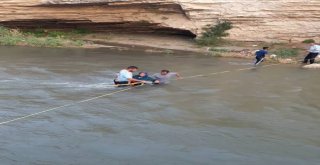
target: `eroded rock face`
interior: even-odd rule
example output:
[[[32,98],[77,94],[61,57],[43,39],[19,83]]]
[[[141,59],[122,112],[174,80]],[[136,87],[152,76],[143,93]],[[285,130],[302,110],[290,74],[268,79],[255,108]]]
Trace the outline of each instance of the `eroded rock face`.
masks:
[[[148,32],[159,32],[188,35],[192,36],[192,34],[198,35],[202,32],[202,28],[209,24],[215,23],[219,19],[231,20],[235,26],[230,32],[230,39],[250,41],[299,41],[311,38],[318,40],[320,39],[320,34],[318,30],[320,26],[320,1],[316,0],[270,0],[268,1],[262,0],[187,0],[83,0],[3,0],[0,3],[0,23],[8,26],[56,28],[75,28],[73,27],[88,28],[98,31],[109,31]]]

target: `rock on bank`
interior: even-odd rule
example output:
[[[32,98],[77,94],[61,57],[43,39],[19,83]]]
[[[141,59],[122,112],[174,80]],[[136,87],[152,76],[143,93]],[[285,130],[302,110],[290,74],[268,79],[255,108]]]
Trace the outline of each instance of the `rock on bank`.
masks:
[[[320,64],[309,64],[311,65],[306,65],[302,67],[305,69],[320,69]]]
[[[318,28],[320,25],[320,1],[316,0],[251,0],[175,0],[67,0],[1,0],[0,5],[0,24],[13,27],[34,28],[40,27],[57,29],[64,28],[86,28],[97,31],[120,31],[148,33],[158,32],[172,34],[180,34],[192,36],[199,35],[207,24],[211,24],[215,22],[219,19],[224,19],[232,21],[236,27],[230,31],[230,39],[245,41],[299,41],[310,38],[320,39],[320,35]]]

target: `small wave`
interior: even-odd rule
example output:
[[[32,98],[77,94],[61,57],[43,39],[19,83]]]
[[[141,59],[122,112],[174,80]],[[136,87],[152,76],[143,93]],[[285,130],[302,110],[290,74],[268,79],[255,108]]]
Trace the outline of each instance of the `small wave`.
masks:
[[[303,91],[303,89],[299,87],[286,91],[292,93],[297,93]]]
[[[33,67],[30,67],[26,68],[18,68],[18,70],[27,71],[35,72],[36,73],[49,74],[53,74],[53,72],[49,71],[45,68]]]
[[[95,88],[99,89],[104,88],[113,88],[114,86],[113,84],[105,83],[89,84],[81,84],[71,83],[67,85],[67,87],[78,88]]]
[[[15,81],[16,80],[0,80],[0,83],[3,83]]]
[[[39,84],[43,85],[68,85],[71,83],[67,82],[43,82]]]
[[[103,88],[110,88],[114,87],[114,85],[110,83],[101,83],[85,84],[77,82],[41,82],[43,83],[35,84],[36,85],[43,85],[47,87],[64,88],[89,88],[87,89],[94,88],[100,89]]]

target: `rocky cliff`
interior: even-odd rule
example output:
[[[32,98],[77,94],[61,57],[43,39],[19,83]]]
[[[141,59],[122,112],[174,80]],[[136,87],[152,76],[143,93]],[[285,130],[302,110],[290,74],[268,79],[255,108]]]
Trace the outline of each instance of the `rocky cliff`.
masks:
[[[309,38],[320,39],[320,33],[317,28],[320,27],[320,0],[210,0],[27,0],[0,0],[0,24],[13,27],[34,28],[40,27],[45,28],[88,28],[97,31],[126,31],[135,33],[138,32],[146,33],[151,32],[157,32],[188,35],[191,36],[199,35],[205,25],[214,23],[219,19],[223,19],[232,21],[236,27],[230,31],[230,39],[250,41],[297,41]]]

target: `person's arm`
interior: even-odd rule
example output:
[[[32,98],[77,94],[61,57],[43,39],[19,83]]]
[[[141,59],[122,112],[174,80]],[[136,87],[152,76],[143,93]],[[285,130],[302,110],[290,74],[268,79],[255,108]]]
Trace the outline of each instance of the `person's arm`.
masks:
[[[136,77],[131,75],[133,74],[127,74],[126,77],[130,85],[131,84],[136,82],[140,82],[145,83],[145,81],[136,79],[137,78],[133,78]]]
[[[155,78],[157,77],[157,73],[154,74],[150,77]]]
[[[160,79],[158,78],[158,74],[156,74],[158,73],[154,74],[150,77],[156,80]]]
[[[137,82],[145,83],[147,82],[143,80],[139,80],[134,78],[128,78],[128,82],[131,84]]]
[[[175,76],[177,79],[181,79],[182,78],[180,74],[176,72],[172,72],[168,74],[170,74],[170,78],[171,77]]]
[[[177,80],[178,79],[182,79],[182,76],[178,73],[176,73]]]
[[[151,78],[153,79],[153,83],[156,84],[160,84],[160,81],[158,77],[158,76],[157,72],[156,74],[154,74],[149,78]]]
[[[306,52],[310,52],[311,47],[310,46],[307,50],[306,48]]]
[[[263,56],[263,58],[267,57],[265,56],[269,54],[267,53],[269,53],[266,49]]]
[[[155,79],[149,76],[144,80],[146,81],[150,81],[151,82],[155,81]]]

